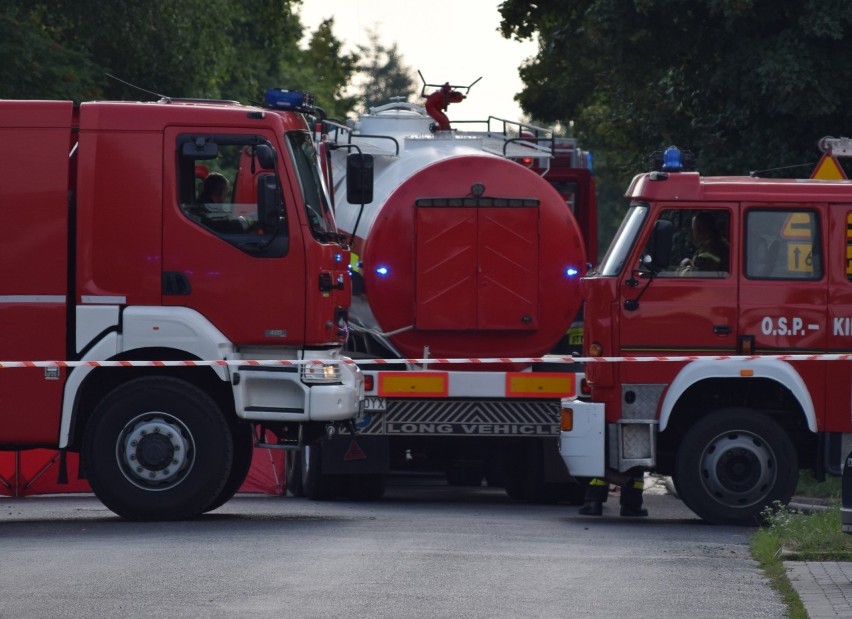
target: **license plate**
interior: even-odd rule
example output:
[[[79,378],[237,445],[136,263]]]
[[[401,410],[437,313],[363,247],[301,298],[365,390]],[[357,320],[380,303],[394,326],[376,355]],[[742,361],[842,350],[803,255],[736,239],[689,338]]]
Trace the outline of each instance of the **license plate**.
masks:
[[[387,407],[386,399],[384,398],[372,396],[366,396],[365,401],[364,410],[381,411],[386,411]]]

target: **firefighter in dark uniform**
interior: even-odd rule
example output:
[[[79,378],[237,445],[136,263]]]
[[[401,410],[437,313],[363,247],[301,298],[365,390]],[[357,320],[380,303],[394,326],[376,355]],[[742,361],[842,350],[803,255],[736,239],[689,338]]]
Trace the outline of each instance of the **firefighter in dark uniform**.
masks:
[[[695,252],[691,258],[685,258],[678,269],[678,274],[687,275],[693,271],[715,271],[726,272],[729,268],[729,245],[717,228],[714,216],[708,212],[700,212],[692,218],[692,233],[695,246]]]
[[[621,484],[620,507],[620,516],[625,517],[646,517],[648,513],[647,509],[643,506],[644,472],[641,467],[634,467],[625,473],[626,477]],[[590,482],[585,494],[585,503],[579,510],[580,515],[601,516],[603,511],[603,503],[607,501],[609,490],[609,481],[601,478],[593,478]]]

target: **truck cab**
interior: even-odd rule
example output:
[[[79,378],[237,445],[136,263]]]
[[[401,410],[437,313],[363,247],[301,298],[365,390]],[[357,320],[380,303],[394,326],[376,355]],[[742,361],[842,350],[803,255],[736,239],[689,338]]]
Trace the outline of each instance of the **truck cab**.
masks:
[[[629,210],[599,267],[584,279],[586,376],[592,392],[588,402],[566,401],[560,451],[573,475],[596,476],[641,466],[672,476],[681,497],[692,510],[710,522],[739,523],[758,521],[762,510],[776,501],[788,502],[797,484],[799,467],[838,474],[852,428],[851,361],[834,356],[852,350],[852,270],[849,265],[852,186],[847,180],[824,181],[741,177],[706,177],[684,169],[679,150],[661,169],[635,177],[627,192]]]
[[[55,367],[0,372],[0,445],[8,449],[43,447],[80,452],[83,470],[97,496],[111,509],[124,517],[140,520],[186,518],[214,509],[230,498],[247,475],[254,444],[271,433],[275,447],[297,447],[305,436],[319,436],[354,417],[363,405],[363,382],[358,368],[341,357],[351,293],[348,274],[349,250],[337,230],[304,114],[311,106],[282,100],[292,91],[271,91],[265,105],[256,107],[234,102],[166,99],[153,103],[0,101],[0,133],[4,146],[0,170],[0,210],[19,223],[0,232],[4,259],[0,261],[0,358],[25,361],[57,360]],[[204,192],[205,183],[216,179],[218,191]]]

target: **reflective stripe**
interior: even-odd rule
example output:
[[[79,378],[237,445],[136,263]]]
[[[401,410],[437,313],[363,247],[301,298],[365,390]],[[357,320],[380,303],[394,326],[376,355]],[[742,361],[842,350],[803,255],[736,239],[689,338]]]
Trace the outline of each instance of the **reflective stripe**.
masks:
[[[83,295],[81,299],[82,303],[87,304],[126,304],[127,302],[126,296],[105,296]]]
[[[66,297],[61,295],[2,295],[0,298],[0,303],[5,304],[21,303],[38,304],[44,304],[63,303],[66,301]]]

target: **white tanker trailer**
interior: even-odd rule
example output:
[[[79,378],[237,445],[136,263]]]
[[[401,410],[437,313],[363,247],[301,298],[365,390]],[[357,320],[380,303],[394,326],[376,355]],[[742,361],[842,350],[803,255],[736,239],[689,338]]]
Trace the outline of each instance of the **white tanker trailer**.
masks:
[[[576,392],[578,368],[562,364],[446,365],[370,365],[367,359],[538,357],[552,350],[564,337],[581,307],[579,280],[589,260],[584,237],[594,237],[594,182],[575,140],[554,137],[548,130],[494,118],[476,122],[475,130],[442,130],[422,105],[393,103],[374,109],[349,126],[326,124],[325,145],[330,152],[330,181],[339,229],[350,238],[354,257],[349,352],[365,374],[368,403],[355,435],[328,436],[288,460],[288,486],[291,492],[324,499],[348,493],[352,498],[376,498],[384,492],[384,475],[390,471],[444,471],[450,484],[502,484],[513,497],[536,500],[578,495],[557,452],[559,398]]]
[[[521,157],[549,160],[552,146],[547,139],[511,140],[502,132],[429,131],[434,122],[421,105],[399,102],[374,109],[348,129],[340,128],[330,136],[347,146],[332,153],[336,217],[340,230],[351,236],[356,257],[354,291],[356,299],[350,314],[350,326],[360,337],[364,352],[382,351],[401,357],[526,357],[544,355],[562,338],[580,308],[579,278],[588,262],[583,235],[564,198],[543,177],[517,162]],[[349,203],[345,159],[355,148],[373,157],[373,199],[362,206]]]

